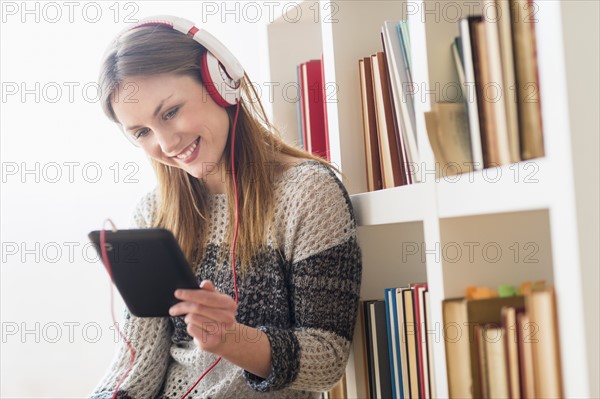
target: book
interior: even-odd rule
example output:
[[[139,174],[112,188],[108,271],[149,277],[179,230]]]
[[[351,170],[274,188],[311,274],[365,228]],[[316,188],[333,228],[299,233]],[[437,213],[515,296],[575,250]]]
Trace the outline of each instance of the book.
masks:
[[[389,42],[386,46],[386,41],[382,30],[381,37],[383,51],[387,64],[387,70],[388,74],[387,79],[389,100],[391,105],[391,109],[393,120],[394,133],[396,138],[396,150],[400,159],[400,177],[401,181],[400,185],[403,185],[412,183],[412,178],[408,172],[411,166],[409,156],[406,150],[406,145],[404,137],[405,133],[405,128],[402,122],[402,116],[398,107],[397,108],[397,103],[393,90],[393,83],[390,75],[392,71],[390,64],[389,65],[390,55],[387,49],[389,46]]]
[[[484,342],[483,331],[483,327],[480,325],[474,325],[473,328],[473,338],[475,342],[475,357],[477,360],[477,366],[476,366],[479,370],[479,379],[478,384],[480,388],[480,394],[482,399],[489,399],[488,383],[487,376],[488,372],[487,367],[487,361]]]
[[[497,326],[501,326],[501,310],[503,306],[524,307],[524,296],[501,297],[466,301],[469,332],[469,339],[473,335],[472,327],[478,325],[493,324]],[[480,381],[481,381],[480,370],[477,366],[477,350],[475,340],[471,340],[470,345],[471,367],[472,393],[474,399],[482,396]]]
[[[525,308],[529,316],[529,320],[535,329],[531,337],[532,341],[531,347],[532,351],[533,370],[535,395],[539,398],[557,398],[563,396],[561,383],[562,379],[560,369],[560,355],[558,341],[558,330],[555,301],[555,294],[553,288],[549,288],[541,291],[534,291],[525,297],[526,299]]]
[[[300,142],[302,143],[302,147],[305,150],[310,152],[310,147],[308,142],[307,133],[307,118],[307,112],[305,111],[306,103],[303,99],[306,97],[305,90],[306,81],[305,76],[305,69],[304,64],[300,64],[297,66],[298,80],[300,91],[300,97],[298,103],[299,129],[301,129],[299,133],[300,137]]]
[[[470,26],[473,21],[481,20],[481,17],[473,16],[472,17],[464,18],[459,21],[460,38],[465,79],[464,88],[464,95],[467,108],[471,149],[471,154],[475,170],[482,170],[484,165],[480,124],[478,97],[477,91],[475,87],[475,70],[474,57],[471,44],[471,33]]]
[[[473,170],[473,164],[470,141],[467,113],[464,103],[447,103],[436,103],[432,104],[431,111],[425,113],[425,118],[428,136],[436,159],[440,165],[440,175],[453,175]]]
[[[425,399],[430,398],[428,373],[429,375],[428,362],[425,346],[426,339],[425,324],[425,317],[424,306],[422,300],[422,295],[427,289],[427,284],[425,283],[412,284],[414,311],[415,316],[417,352],[420,393],[420,397]]]
[[[467,307],[467,299],[463,298],[451,298],[443,301],[442,308],[443,327],[446,358],[446,364],[448,384],[448,393],[450,398],[473,398],[471,387],[471,362],[469,340],[466,335],[464,329],[468,322]]]
[[[517,336],[519,360],[520,379],[521,383],[520,392],[521,397],[525,399],[536,399],[533,367],[532,346],[532,334],[535,333],[535,326],[530,323],[529,316],[523,311],[517,313]]]
[[[371,370],[374,389],[372,390],[373,394],[372,398],[389,398],[392,396],[391,381],[389,362],[389,355],[387,343],[386,313],[385,308],[385,303],[382,299],[368,302],[368,316],[370,325],[371,337],[371,352],[373,368]]]
[[[383,188],[379,150],[379,144],[375,106],[373,91],[372,72],[371,70],[372,66],[370,56],[359,60],[359,73],[361,94],[363,127],[366,163],[367,185],[368,191],[372,191],[379,190]]]
[[[429,372],[429,390],[431,398],[437,398],[435,383],[435,377],[433,355],[433,345],[432,334],[428,334],[430,330],[435,328],[432,324],[431,319],[431,315],[429,295],[429,291],[425,290],[423,293],[423,300],[425,311],[425,321],[426,325],[425,329],[426,333],[426,341],[427,359],[429,366],[428,368]]]
[[[511,0],[510,4],[513,26],[513,43],[514,51],[518,106],[518,117],[520,132],[521,157],[525,160],[544,156],[544,148],[541,111],[541,98],[537,67],[537,55],[534,16],[527,15],[526,10],[533,9],[533,0]]]
[[[504,339],[505,334],[505,330],[496,324],[484,325],[480,330],[482,336],[479,336],[481,344],[479,347],[483,349],[484,354],[483,357],[485,363],[481,365],[482,373],[482,386],[485,387],[483,398],[509,398],[509,384],[507,372],[507,367],[505,354],[506,350],[506,343]]]
[[[397,145],[389,92],[388,75],[384,52],[379,52],[371,55],[372,67],[372,73],[374,92],[376,116],[379,142],[379,149],[381,164],[383,187],[390,188],[398,186],[402,184],[402,172],[400,162],[400,155],[397,151],[398,145]]]
[[[330,161],[329,131],[328,126],[328,115],[327,111],[328,95],[327,90],[328,86],[325,78],[325,74],[324,53],[322,53],[320,62],[321,72],[321,78],[322,100],[323,109],[324,129],[324,134],[325,154],[324,158],[328,161]]]
[[[373,338],[374,330],[372,323],[372,319],[374,319],[371,314],[371,309],[370,304],[375,301],[366,301],[363,303],[364,309],[364,321],[365,343],[365,356],[367,360],[367,367],[366,369],[367,373],[368,389],[369,399],[376,399],[376,389],[377,389],[374,375],[375,365],[374,363],[373,344],[375,338]]]
[[[405,320],[404,303],[403,290],[406,288],[395,288],[396,304],[396,315],[398,322],[398,333],[396,337],[397,345],[399,349],[401,373],[402,381],[402,398],[410,398],[410,391],[409,368],[406,344],[407,340],[405,327],[406,323]]]
[[[456,37],[451,45],[451,50],[455,66],[461,89],[462,98],[466,103],[467,96],[468,98],[466,79],[465,77],[464,64],[462,53],[462,46],[461,42],[460,37]]]
[[[431,146],[435,161],[435,176],[438,181],[442,175],[442,165],[446,165],[448,161],[445,157],[444,151],[439,139],[440,134],[439,133],[440,128],[437,115],[435,111],[431,111],[424,114],[426,129],[430,145]]]
[[[476,86],[478,93],[478,101],[481,125],[483,127],[482,138],[484,149],[484,167],[495,167],[507,163],[505,148],[500,144],[504,141],[499,139],[502,135],[498,128],[498,119],[500,115],[496,115],[496,109],[494,99],[492,95],[495,92],[487,90],[494,86],[488,44],[486,26],[482,20],[474,23],[471,31],[472,37],[472,47],[476,49],[477,57],[474,61],[477,65],[476,72]]]
[[[300,147],[306,150],[305,144],[304,131],[304,123],[303,119],[304,115],[302,109],[303,103],[300,97],[297,102],[298,131],[298,136],[297,134],[299,148]],[[296,80],[300,88],[301,93],[303,89],[303,84],[301,78],[301,65],[297,65],[296,70]]]
[[[395,288],[387,288],[384,290],[385,296],[386,314],[387,318],[388,348],[390,360],[390,369],[392,389],[392,398],[397,399],[403,398],[402,389],[402,379],[400,369],[401,368],[399,350],[396,339],[399,335],[398,331],[397,316],[395,293]]]
[[[401,40],[402,47],[406,65],[408,69],[408,73],[409,79],[412,84],[413,81],[411,72],[412,68],[411,47],[410,35],[409,31],[408,20],[404,19],[400,21],[397,27],[397,33]]]
[[[397,34],[400,21],[384,21],[382,28],[382,33],[392,95],[394,111],[397,116],[398,130],[402,135],[400,142],[403,147],[402,151],[406,151],[407,157],[405,164],[405,170],[413,171],[412,165],[416,165],[419,161],[416,131],[416,119],[414,105],[414,99],[412,93],[412,84],[406,59],[407,49],[403,49],[403,42],[401,37]],[[408,173],[409,182],[418,181],[418,173],[414,176]]]
[[[410,398],[421,398],[421,389],[419,385],[419,370],[417,346],[417,334],[416,327],[412,288],[406,288],[402,290],[404,305],[404,325],[406,341],[405,343],[407,355],[408,373],[410,388]]]
[[[367,337],[367,327],[366,308],[365,301],[360,300],[359,303],[357,318],[354,330],[354,336],[352,344],[352,350],[349,361],[353,366],[354,374],[352,379],[355,383],[347,386],[347,394],[352,396],[370,399],[369,382],[369,366],[368,343],[370,338]]]
[[[443,322],[443,330],[446,334],[445,339],[449,392],[450,398],[479,398],[483,396],[481,384],[482,380],[475,327],[490,324],[501,327],[501,309],[506,306],[518,308],[524,307],[524,296],[512,296],[510,297],[494,297],[486,299],[471,300],[463,298],[445,299],[442,304]]]
[[[506,103],[505,94],[508,92],[504,81],[500,46],[499,29],[499,22],[501,15],[498,14],[497,5],[495,0],[483,0],[483,6],[486,11],[486,17],[483,24],[485,32],[485,43],[481,53],[487,57],[487,63],[489,74],[483,76],[488,76],[489,80],[480,82],[484,85],[484,99],[489,105],[491,117],[491,121],[494,125],[494,136],[489,139],[493,140],[497,149],[498,165],[508,164],[512,162],[509,141],[509,134],[507,122]]]
[[[517,320],[516,321],[517,309],[513,307],[503,307],[501,311],[502,323],[502,327],[505,332],[504,338],[506,347],[506,357],[509,389],[510,397],[513,399],[518,399],[521,397],[520,392],[519,360],[518,353]]]
[[[365,310],[367,330],[369,339],[367,343],[369,356],[369,377],[371,398],[390,398],[392,395],[392,385],[390,375],[390,364],[387,340],[387,325],[385,307],[385,301],[381,300],[365,301]]]
[[[301,64],[301,95],[303,118],[304,137],[305,149],[316,155],[328,160],[329,159],[328,146],[328,138],[326,134],[323,100],[323,85],[320,60],[311,60]]]
[[[496,15],[498,19],[498,34],[500,50],[500,56],[502,64],[502,76],[504,85],[503,90],[503,96],[506,112],[506,122],[508,131],[509,147],[511,162],[518,162],[521,160],[520,149],[520,138],[518,119],[518,110],[517,105],[515,68],[513,51],[511,19],[509,0],[495,0],[494,6]]]

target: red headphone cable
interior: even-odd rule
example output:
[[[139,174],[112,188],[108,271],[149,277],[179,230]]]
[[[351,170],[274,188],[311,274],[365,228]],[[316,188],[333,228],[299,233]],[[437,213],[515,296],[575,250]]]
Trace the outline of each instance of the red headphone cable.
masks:
[[[114,312],[114,294],[113,283],[110,286],[110,296],[111,316],[113,323],[116,327],[119,334],[126,344],[130,352],[130,360],[128,369],[119,380],[113,394],[112,399],[116,399],[119,387],[129,374],[133,367],[136,353],[131,343],[118,326]],[[106,246],[105,228],[104,227],[107,221],[111,223],[113,227],[113,231],[117,231],[113,223],[110,219],[106,219],[100,232],[100,245],[102,257],[106,268],[110,277],[112,283],[113,280],[112,269],[108,258]]]
[[[231,260],[233,275],[233,281],[236,305],[238,303],[238,296],[237,281],[235,259],[235,254],[238,232],[239,212],[238,195],[237,182],[234,159],[235,137],[236,127],[240,105],[239,99],[236,106],[236,111],[232,127],[231,138],[230,152],[232,176],[233,180],[235,196],[235,223]],[[184,399],[196,386],[204,377],[207,374],[221,361],[222,357],[220,356],[199,378],[180,399]]]
[[[235,251],[237,242],[239,222],[239,210],[238,197],[237,178],[235,168],[235,159],[234,155],[235,141],[235,134],[240,105],[239,100],[237,100],[236,111],[232,127],[231,136],[230,154],[232,175],[235,195],[235,224],[233,242],[231,254],[231,260],[233,275],[233,281],[236,305],[239,301],[237,283],[237,277],[235,259]],[[110,296],[111,306],[111,315],[113,323],[116,327],[121,337],[127,345],[131,353],[129,367],[119,380],[113,394],[112,399],[117,399],[118,390],[123,381],[127,378],[133,367],[136,353],[131,343],[118,326],[114,313],[113,285],[111,284]],[[106,246],[105,230],[104,226],[108,220],[113,226],[113,230],[117,230],[110,219],[106,219],[100,233],[100,244],[103,260],[112,282],[113,278],[111,266],[107,255]],[[211,370],[221,361],[222,357],[219,357],[199,378],[180,399],[184,399]]]

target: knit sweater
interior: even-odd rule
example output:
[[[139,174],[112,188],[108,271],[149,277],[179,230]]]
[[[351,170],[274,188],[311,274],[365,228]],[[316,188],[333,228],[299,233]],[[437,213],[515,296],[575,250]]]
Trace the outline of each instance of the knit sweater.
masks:
[[[271,346],[272,360],[271,374],[266,378],[256,376],[224,359],[205,377],[187,397],[191,399],[200,398],[318,398],[321,392],[331,389],[343,375],[349,354],[357,311],[361,278],[361,252],[357,241],[355,220],[348,194],[340,181],[330,169],[315,161],[304,161],[292,167],[274,181],[275,214],[269,229],[267,247],[244,272],[237,275],[239,298],[237,322],[259,329],[267,335]],[[183,317],[139,318],[126,312],[121,327],[137,351],[134,367],[119,389],[118,398],[146,398],[179,399],[216,359],[216,355],[200,350],[186,330]],[[219,291],[234,296],[231,265],[228,259],[219,264],[217,254],[224,241],[229,216],[226,194],[212,194],[210,200],[209,232],[202,261],[194,268],[199,281],[210,279]],[[121,341],[111,365],[92,395],[93,399],[110,398],[119,380],[128,368],[130,355],[126,345]],[[160,199],[156,188],[141,199],[134,213],[132,225],[138,228],[150,227]]]

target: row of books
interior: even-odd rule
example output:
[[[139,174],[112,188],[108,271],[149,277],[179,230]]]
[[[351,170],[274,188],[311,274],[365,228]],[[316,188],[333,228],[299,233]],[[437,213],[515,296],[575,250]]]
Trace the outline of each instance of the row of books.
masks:
[[[426,283],[411,284],[405,287],[385,289],[383,300],[362,301],[359,310],[360,333],[356,338],[362,346],[367,392],[370,398],[436,398],[435,374],[433,368],[433,343],[442,338],[445,346],[449,398],[537,398],[562,397],[562,391],[555,296],[553,289],[542,282],[526,282],[519,287],[501,286],[496,290],[485,287],[467,287],[465,297],[447,299],[442,302],[443,325],[441,329],[432,325],[428,287]]]
[[[319,156],[329,161],[330,157],[328,132],[327,117],[327,97],[322,58],[321,59],[311,60],[302,63],[297,66],[297,79],[300,90],[300,94],[298,104],[298,113],[300,146],[311,153]]]
[[[362,301],[360,318],[363,322],[363,336],[365,353],[369,398],[436,398],[433,368],[432,337],[426,333],[430,325],[429,293],[425,282],[402,287],[385,289],[385,300]]]
[[[411,69],[410,50],[410,37],[408,33],[408,24],[406,20],[399,21],[385,21],[381,30],[383,49],[384,50],[358,60],[360,82],[368,191],[372,191],[409,184],[419,181],[419,177],[414,167],[419,161],[413,93],[411,89],[413,84]]]
[[[460,171],[480,170],[485,167],[492,167],[544,156],[544,145],[536,48],[535,19],[525,11],[533,7],[533,0],[483,0],[483,7],[486,11],[486,16],[476,15],[460,19],[457,26],[460,34],[451,44],[451,51],[462,91],[462,103],[433,103],[431,112],[425,115],[428,134],[438,164],[456,163],[461,166]]]
[[[555,398],[562,397],[562,391],[557,320],[555,300],[555,293],[551,287],[547,288],[542,284],[527,284],[514,295],[500,296],[491,295],[475,298],[468,297],[443,300],[443,319],[449,394],[450,398]]]

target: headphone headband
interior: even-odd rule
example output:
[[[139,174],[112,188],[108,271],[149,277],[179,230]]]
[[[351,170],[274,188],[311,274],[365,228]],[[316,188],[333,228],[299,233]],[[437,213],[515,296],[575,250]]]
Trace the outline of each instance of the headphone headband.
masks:
[[[191,37],[204,47],[218,59],[226,70],[228,75],[235,81],[242,79],[244,75],[244,70],[241,64],[233,54],[217,39],[206,30],[196,27],[193,22],[183,18],[167,15],[157,15],[142,19],[138,24],[126,30],[131,30],[148,25],[163,25],[168,26],[178,31]]]

